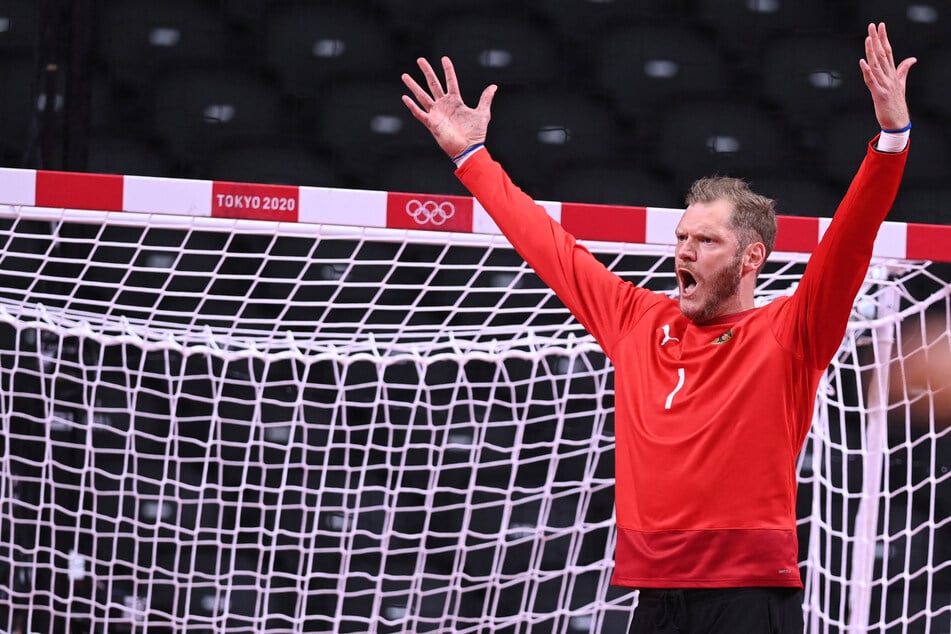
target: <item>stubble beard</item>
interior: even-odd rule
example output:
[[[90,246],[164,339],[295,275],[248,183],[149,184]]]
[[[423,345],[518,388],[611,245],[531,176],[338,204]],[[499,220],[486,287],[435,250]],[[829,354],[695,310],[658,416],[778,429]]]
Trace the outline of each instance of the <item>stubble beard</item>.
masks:
[[[706,300],[700,306],[693,308],[685,307],[681,301],[681,310],[686,317],[696,323],[702,323],[710,320],[718,316],[722,305],[729,299],[733,297],[738,291],[741,280],[741,273],[740,264],[742,260],[742,254],[738,252],[732,260],[714,273],[707,283],[709,290],[709,294]]]

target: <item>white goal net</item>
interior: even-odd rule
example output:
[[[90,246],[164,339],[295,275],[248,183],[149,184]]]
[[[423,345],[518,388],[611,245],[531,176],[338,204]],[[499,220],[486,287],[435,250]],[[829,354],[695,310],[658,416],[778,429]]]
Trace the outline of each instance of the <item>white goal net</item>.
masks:
[[[423,632],[624,633],[637,595],[608,585],[613,565],[613,373],[603,354],[468,198],[0,169],[0,632],[170,633]],[[800,543],[809,632],[951,632],[951,270],[951,228],[887,224],[840,353],[820,390],[814,427],[800,460]],[[677,211],[545,203],[610,269],[660,293],[675,289],[670,241]],[[790,291],[826,222],[821,219],[783,218],[778,251],[760,281],[759,302]]]

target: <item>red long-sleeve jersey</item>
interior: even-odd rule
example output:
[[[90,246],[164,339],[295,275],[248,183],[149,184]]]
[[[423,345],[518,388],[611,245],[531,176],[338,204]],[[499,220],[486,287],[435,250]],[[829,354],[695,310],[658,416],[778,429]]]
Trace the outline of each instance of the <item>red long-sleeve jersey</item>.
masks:
[[[473,155],[457,170],[457,176],[483,206],[516,249],[602,347],[615,370],[616,514],[618,529],[613,584],[643,588],[777,586],[801,587],[796,526],[796,462],[812,419],[818,382],[842,342],[853,302],[869,265],[877,232],[892,204],[903,172],[907,151],[890,154],[877,151],[873,143],[793,294],[758,308],[698,326],[683,316],[675,299],[638,287],[611,273],[523,191],[519,190],[484,148]]]

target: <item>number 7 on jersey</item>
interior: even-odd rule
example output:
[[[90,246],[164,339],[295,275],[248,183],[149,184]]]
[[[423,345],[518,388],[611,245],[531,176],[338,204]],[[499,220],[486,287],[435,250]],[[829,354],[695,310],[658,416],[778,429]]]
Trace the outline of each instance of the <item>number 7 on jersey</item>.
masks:
[[[672,405],[672,402],[675,396],[683,387],[685,380],[685,369],[681,367],[677,369],[678,379],[677,385],[674,388],[668,395],[665,402],[665,409],[670,409]]]

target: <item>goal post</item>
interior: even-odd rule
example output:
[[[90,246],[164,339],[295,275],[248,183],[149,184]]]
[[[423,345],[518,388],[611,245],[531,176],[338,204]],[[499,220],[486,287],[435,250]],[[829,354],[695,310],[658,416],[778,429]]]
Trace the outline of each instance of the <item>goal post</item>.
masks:
[[[0,632],[499,632],[564,633],[625,631],[637,594],[608,585],[613,565],[613,372],[602,351],[511,248],[476,201],[469,197],[0,169]],[[888,223],[883,228],[846,337],[820,388],[814,424],[799,461],[799,533],[809,632],[939,632],[951,629],[951,266],[951,227]],[[545,208],[618,275],[658,292],[674,291],[672,237],[679,210],[542,202]],[[759,279],[758,303],[791,292],[829,219],[782,217],[776,251]]]

